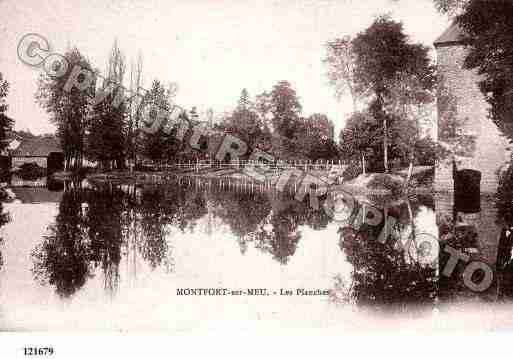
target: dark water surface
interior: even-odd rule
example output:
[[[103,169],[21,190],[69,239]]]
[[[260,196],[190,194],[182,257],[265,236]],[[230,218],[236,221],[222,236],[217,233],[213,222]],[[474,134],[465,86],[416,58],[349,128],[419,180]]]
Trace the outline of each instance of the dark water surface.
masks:
[[[508,246],[499,251],[498,241],[502,227],[491,207],[478,214],[477,242],[464,248],[473,247],[495,265],[500,257],[500,277],[486,293],[469,293],[456,278],[439,278],[438,257],[433,264],[420,260],[416,239],[426,234],[438,238],[437,216],[441,230],[455,225],[450,222],[452,201],[449,197],[414,196],[393,201],[359,198],[346,220],[330,216],[323,210],[313,210],[306,202],[299,202],[287,195],[244,187],[227,188],[216,183],[191,183],[160,186],[117,185],[110,183],[93,185],[83,182],[45,188],[18,187],[13,189],[18,199],[3,205],[3,217],[0,280],[0,325],[3,330],[94,329],[124,330],[139,329],[198,330],[257,327],[264,330],[282,328],[335,328],[352,330],[373,327],[373,318],[400,318],[403,328],[439,326],[439,315],[450,315],[456,302],[498,303],[510,294],[509,260],[506,254]],[[368,210],[368,203],[373,203],[391,218],[388,239],[383,244],[378,239],[386,221],[370,227],[359,219]],[[195,288],[219,288],[235,292],[225,296],[178,295],[178,290]],[[297,289],[310,290],[312,295],[298,295]],[[257,288],[265,295],[247,295]],[[494,230],[495,239],[484,234]],[[492,202],[481,200],[485,205],[493,207]],[[435,216],[435,205],[442,210]],[[294,295],[281,295],[289,290]],[[412,319],[410,325],[404,318]]]

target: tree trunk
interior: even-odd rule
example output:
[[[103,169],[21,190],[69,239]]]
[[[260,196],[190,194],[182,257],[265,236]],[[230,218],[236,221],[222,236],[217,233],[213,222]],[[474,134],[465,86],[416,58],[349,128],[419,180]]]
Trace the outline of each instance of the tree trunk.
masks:
[[[353,113],[356,113],[357,111],[357,110],[356,92],[350,82],[347,82],[347,85],[349,89],[349,93],[351,97],[353,110]]]
[[[408,171],[407,176],[405,183],[405,188],[407,187],[411,179],[413,168],[413,159],[410,163]]]
[[[387,126],[387,120],[385,115],[383,120],[384,138],[384,163],[385,173],[389,173],[388,160],[388,138],[387,133],[388,135]]]
[[[405,183],[405,188],[408,186],[411,179],[414,165],[415,159],[415,157],[414,146],[411,146],[410,158],[410,162],[407,177]]]
[[[384,136],[383,140],[384,158],[384,167],[385,173],[389,173],[388,158],[388,139],[387,118],[386,111],[385,111],[383,95],[382,91],[377,91],[376,96],[377,94],[377,102],[379,107],[378,111],[379,115],[383,117],[383,131]]]

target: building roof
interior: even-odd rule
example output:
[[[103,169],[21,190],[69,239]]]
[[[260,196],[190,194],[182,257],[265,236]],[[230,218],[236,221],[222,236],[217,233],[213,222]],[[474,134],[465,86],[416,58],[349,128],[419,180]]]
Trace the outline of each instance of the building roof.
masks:
[[[465,36],[464,32],[458,24],[455,21],[439,38],[435,40],[434,45],[435,47],[455,45],[462,44],[465,42]]]
[[[23,139],[18,147],[11,152],[11,156],[22,157],[46,157],[52,152],[62,152],[59,142],[55,137],[41,137],[29,138]]]

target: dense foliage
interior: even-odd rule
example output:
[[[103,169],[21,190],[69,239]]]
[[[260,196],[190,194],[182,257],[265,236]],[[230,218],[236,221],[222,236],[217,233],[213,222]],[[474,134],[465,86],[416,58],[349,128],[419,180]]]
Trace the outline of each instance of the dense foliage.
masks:
[[[93,69],[89,61],[77,48],[65,52],[65,57],[68,61],[69,65],[67,69],[67,73],[63,76],[57,77],[51,77],[47,75],[41,75],[39,79],[38,89],[36,95],[36,99],[41,105],[50,115],[50,119],[57,129],[57,135],[64,153],[66,168],[77,168],[81,167],[86,148],[86,139],[85,135],[88,127],[88,122],[89,118],[88,113],[90,102],[94,92],[94,85],[83,91],[75,87],[65,91],[65,84],[75,65],[77,65],[84,69],[92,71]]]
[[[480,88],[491,107],[490,111],[492,119],[506,135],[513,139],[513,11],[513,1],[494,1],[472,0],[464,7],[464,11],[455,19],[468,37],[469,53],[465,61],[465,66],[470,69],[476,69],[479,74],[483,75],[483,79],[480,83]]]
[[[421,125],[432,113],[434,97],[432,93],[435,81],[434,70],[428,53],[429,49],[423,45],[411,43],[403,30],[403,25],[387,16],[379,16],[372,25],[352,39],[348,38],[337,39],[327,43],[328,55],[325,60],[328,66],[328,75],[338,94],[346,88],[351,93],[354,103],[354,112],[347,122],[339,137],[342,156],[353,162],[367,160],[367,169],[374,171],[387,171],[394,166],[403,166],[411,161],[420,162],[414,158],[418,154],[422,155],[421,162],[428,162],[424,156],[430,154],[425,147],[421,154],[417,152],[417,142],[421,139],[420,132]],[[357,106],[355,102],[361,102],[363,106]]]
[[[88,158],[98,162],[103,169],[110,169],[113,167],[120,169],[124,167],[124,162],[126,154],[125,144],[126,134],[126,102],[116,103],[115,98],[119,89],[108,93],[104,100],[92,107],[88,127],[88,133],[86,137]],[[108,92],[108,87],[114,84],[122,84],[124,79],[125,69],[125,59],[115,42],[109,60],[108,75],[96,92]]]
[[[15,122],[5,114],[8,108],[6,100],[9,90],[9,83],[3,77],[2,73],[0,71],[0,152],[4,151],[8,145],[7,141],[7,137],[12,128]]]
[[[265,92],[256,96],[256,101],[252,101],[247,90],[243,89],[235,110],[214,127],[236,136],[247,143],[249,148],[248,153],[256,148],[271,153],[276,159],[298,161],[338,160],[340,156],[339,149],[333,138],[334,127],[333,123],[325,114],[317,113],[305,118],[301,114],[301,102],[291,84],[286,81],[280,81],[273,88],[271,92]]]

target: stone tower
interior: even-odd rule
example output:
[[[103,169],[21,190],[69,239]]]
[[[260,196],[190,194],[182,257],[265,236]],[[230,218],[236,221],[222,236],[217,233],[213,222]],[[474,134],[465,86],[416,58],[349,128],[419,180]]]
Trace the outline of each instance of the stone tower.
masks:
[[[474,71],[464,69],[463,64],[468,51],[463,40],[462,32],[457,24],[453,24],[434,43],[437,53],[437,62],[439,78],[438,89],[438,141],[443,142],[447,139],[447,131],[443,130],[445,125],[451,121],[458,124],[464,136],[459,134],[453,137],[468,139],[465,154],[457,156],[458,169],[474,169],[481,172],[481,192],[495,193],[498,183],[498,173],[511,158],[509,143],[489,117],[488,112],[489,106],[486,101],[478,86],[480,76]],[[435,178],[435,187],[437,191],[453,191],[452,165],[448,162],[437,166]]]

